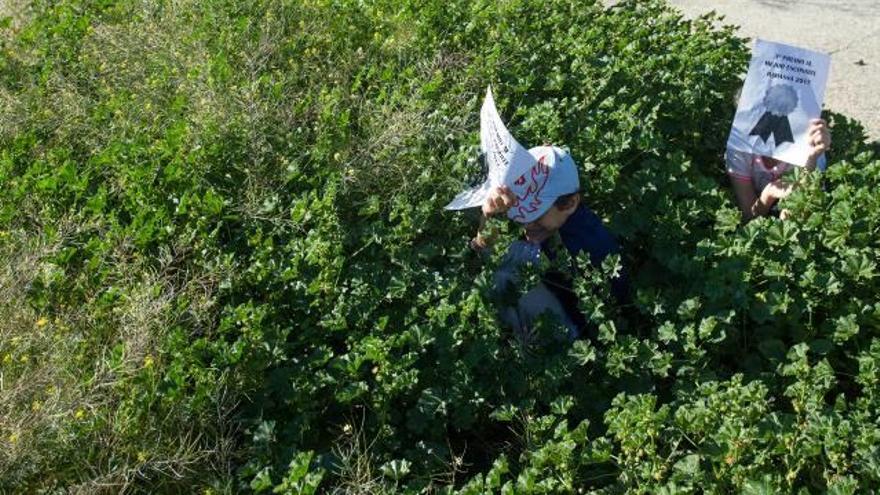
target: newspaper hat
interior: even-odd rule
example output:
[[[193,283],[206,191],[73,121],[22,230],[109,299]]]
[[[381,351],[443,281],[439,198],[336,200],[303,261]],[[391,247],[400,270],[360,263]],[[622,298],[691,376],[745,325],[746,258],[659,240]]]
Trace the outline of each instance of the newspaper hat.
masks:
[[[530,223],[545,213],[559,196],[575,192],[579,189],[578,175],[574,162],[567,152],[558,147],[542,146],[528,150],[515,139],[503,123],[495,106],[493,94],[489,86],[480,113],[480,131],[481,149],[484,154],[488,169],[485,183],[459,193],[445,208],[453,211],[480,206],[485,202],[495,188],[503,185],[509,187],[515,196],[514,205],[506,212],[509,219],[522,223]]]
[[[520,176],[513,179],[508,185],[516,200],[508,212],[508,217],[519,223],[529,223],[536,220],[549,210],[560,196],[573,193],[579,190],[579,179],[576,165],[570,154],[561,148],[554,146],[538,146],[528,150],[529,154],[535,158],[536,164]]]

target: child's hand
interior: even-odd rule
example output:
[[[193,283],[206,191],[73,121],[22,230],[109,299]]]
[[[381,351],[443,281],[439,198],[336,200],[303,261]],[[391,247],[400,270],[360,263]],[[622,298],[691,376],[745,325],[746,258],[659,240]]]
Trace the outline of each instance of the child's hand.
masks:
[[[831,140],[830,131],[826,122],[822,119],[812,119],[808,131],[808,143],[810,147],[810,152],[806,164],[806,169],[813,170],[816,166],[817,160],[822,154],[830,149],[831,145]]]
[[[500,186],[493,190],[482,206],[482,211],[484,216],[488,217],[500,214],[506,213],[509,208],[515,203],[516,198],[510,189],[506,186]]]
[[[789,195],[793,188],[793,184],[789,182],[779,179],[777,179],[766,186],[761,193],[761,201],[766,205],[772,205],[772,203],[778,200],[783,199]]]

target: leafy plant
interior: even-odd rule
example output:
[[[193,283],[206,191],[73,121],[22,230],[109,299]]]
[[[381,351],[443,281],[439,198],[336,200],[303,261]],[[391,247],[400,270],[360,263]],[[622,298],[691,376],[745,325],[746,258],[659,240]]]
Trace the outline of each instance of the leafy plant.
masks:
[[[533,493],[870,492],[880,485],[878,252],[880,161],[858,123],[831,113],[835,145],[827,174],[801,173],[798,190],[785,201],[791,220],[762,218],[742,226],[721,161],[735,94],[748,58],[745,41],[713,14],[689,21],[659,0],[604,3],[597,1],[243,1],[191,2],[65,0],[33,3],[0,21],[0,427],[0,491],[26,492],[267,493]],[[570,343],[552,316],[538,319],[532,341],[522,342],[499,323],[493,275],[516,228],[502,224],[496,253],[483,257],[466,248],[477,218],[443,211],[441,206],[478,173],[478,112],[481,94],[492,83],[500,110],[523,143],[567,145],[580,168],[585,201],[620,239],[624,251],[595,268],[586,259],[572,260],[582,272],[574,287],[597,337]],[[620,306],[610,296],[608,277],[624,267],[632,280],[632,303]]]

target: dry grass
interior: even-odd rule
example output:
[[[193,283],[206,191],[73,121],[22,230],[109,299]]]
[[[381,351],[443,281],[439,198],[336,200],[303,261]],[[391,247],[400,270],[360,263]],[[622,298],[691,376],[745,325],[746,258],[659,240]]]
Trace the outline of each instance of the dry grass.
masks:
[[[339,494],[373,494],[386,493],[382,475],[371,452],[371,448],[376,439],[371,441],[366,438],[362,428],[354,428],[346,424],[347,430],[337,443],[334,449],[334,454],[338,460],[334,474],[339,481],[333,492]]]
[[[27,303],[25,297],[30,288],[39,279],[53,276],[53,267],[44,260],[58,251],[65,237],[63,232],[55,243],[19,232],[5,232],[0,253],[0,344],[2,364],[0,371],[0,436],[5,448],[0,449],[0,473],[5,473],[4,479],[12,473],[19,474],[33,470],[52,454],[41,447],[52,444],[64,422],[86,403],[67,360],[74,355],[77,338],[67,338],[71,323],[77,321],[77,314],[55,317],[37,314]]]
[[[234,405],[232,397],[217,397],[215,416],[200,424],[166,409],[167,417],[139,417],[124,407],[129,394],[152,390],[135,384],[163,366],[160,343],[166,329],[184,319],[193,328],[209,331],[217,278],[201,276],[176,267],[181,258],[169,250],[161,257],[158,269],[145,269],[122,242],[107,262],[113,265],[118,276],[113,285],[124,296],[114,308],[110,321],[97,318],[86,309],[94,306],[94,301],[53,315],[39,315],[25,302],[25,296],[34,283],[56,276],[58,268],[48,261],[69,239],[82,235],[85,226],[63,221],[59,234],[51,241],[21,232],[4,234],[0,256],[0,442],[0,487],[17,481],[33,484],[43,470],[62,467],[77,472],[81,484],[66,487],[73,493],[120,493],[152,481],[179,482],[201,475],[207,465],[221,472],[230,471],[234,427],[229,416]],[[97,345],[95,335],[105,333],[110,330],[104,345]],[[52,487],[52,480],[44,480],[36,486]],[[181,312],[179,301],[190,302]],[[99,445],[102,451],[87,453]]]
[[[412,149],[417,149],[420,140],[444,141],[450,134],[461,132],[473,125],[473,115],[465,112],[454,123],[444,119],[443,125],[438,125],[439,114],[427,106],[417,107],[408,106],[408,102],[420,101],[419,93],[422,89],[414,86],[410,90],[411,96],[395,103],[389,103],[377,108],[370,95],[354,95],[352,104],[359,119],[357,123],[362,129],[361,135],[370,137],[370,141],[362,141],[349,148],[356,150],[350,157],[344,157],[343,170],[349,185],[357,190],[371,192],[392,190],[409,191],[422,171],[412,169],[411,163],[423,163],[432,158],[425,156],[412,156]],[[421,63],[416,68],[419,75],[416,80],[429,79],[431,75],[446,72],[453,72],[468,65],[468,61],[462,57],[439,53],[428,63]],[[466,95],[462,94],[457,103],[462,109],[467,107]],[[443,128],[448,135],[431,135],[430,130]]]
[[[31,2],[24,0],[0,0],[0,18],[8,17],[11,19],[10,28],[13,32],[17,30],[33,16]],[[0,36],[5,36],[1,34]]]
[[[189,411],[183,399],[162,403],[153,395],[170,361],[162,352],[170,328],[185,328],[192,338],[211,333],[216,322],[218,285],[227,268],[196,269],[190,262],[192,245],[171,244],[146,257],[127,239],[117,239],[99,264],[107,274],[99,287],[85,283],[74,307],[52,305],[51,314],[40,314],[28,302],[31,289],[57,280],[66,284],[91,274],[66,273],[50,261],[61,249],[107,234],[107,226],[74,219],[46,221],[45,205],[23,199],[20,214],[13,222],[21,231],[0,233],[0,493],[8,487],[32,490],[64,490],[73,493],[119,493],[171,486],[190,486],[205,478],[231,479],[236,424],[229,417],[238,399],[218,378],[212,411]],[[257,218],[267,200],[276,197],[283,184],[283,162],[269,130],[290,129],[306,117],[295,109],[301,87],[297,71],[272,71],[290,62],[282,47],[301,26],[292,24],[288,9],[266,9],[267,13],[240,42],[240,53],[230,53],[228,63],[237,64],[227,81],[218,75],[218,61],[208,48],[213,33],[199,32],[204,2],[138,0],[125,5],[124,21],[103,22],[97,16],[82,38],[78,58],[39,77],[38,56],[10,43],[11,70],[19,71],[15,86],[0,84],[0,143],[7,143],[27,128],[42,138],[22,161],[45,158],[55,146],[71,150],[78,166],[93,166],[88,161],[112,145],[135,139],[162,140],[172,124],[186,123],[177,155],[193,153],[228,130],[243,138],[242,151],[250,163],[187,163],[196,167],[238,167],[245,175],[239,198],[244,217]],[[131,178],[117,168],[142,166],[129,163],[109,163],[97,171],[112,195],[125,191]],[[29,2],[0,0],[0,16],[13,15],[13,29],[0,31],[6,41],[27,21]],[[413,132],[419,114],[399,121],[399,131]],[[267,212],[270,221],[284,221],[284,212]],[[109,308],[104,298],[111,292],[115,295]]]
[[[333,472],[335,483],[332,493],[340,495],[372,495],[396,493],[399,489],[398,484],[387,476],[380,459],[374,452],[374,446],[379,441],[378,436],[370,438],[364,426],[365,414],[361,411],[359,420],[350,417],[341,428],[341,432],[334,443],[332,451],[335,461]],[[424,493],[432,493],[442,491],[443,487],[455,485],[456,479],[464,473],[466,466],[463,460],[465,452],[456,453],[451,445],[447,445],[450,455],[445,457],[435,454],[439,470],[429,475]]]

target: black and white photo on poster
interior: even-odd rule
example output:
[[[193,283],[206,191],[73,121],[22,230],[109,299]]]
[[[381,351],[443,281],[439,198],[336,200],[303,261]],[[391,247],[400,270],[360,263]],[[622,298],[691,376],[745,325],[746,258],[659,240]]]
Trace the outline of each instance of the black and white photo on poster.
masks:
[[[830,62],[828,55],[801,48],[758,39],[755,43],[746,79],[743,87],[727,144],[727,148],[771,157],[800,166],[805,165],[810,149],[807,133],[810,121],[820,117]]]

